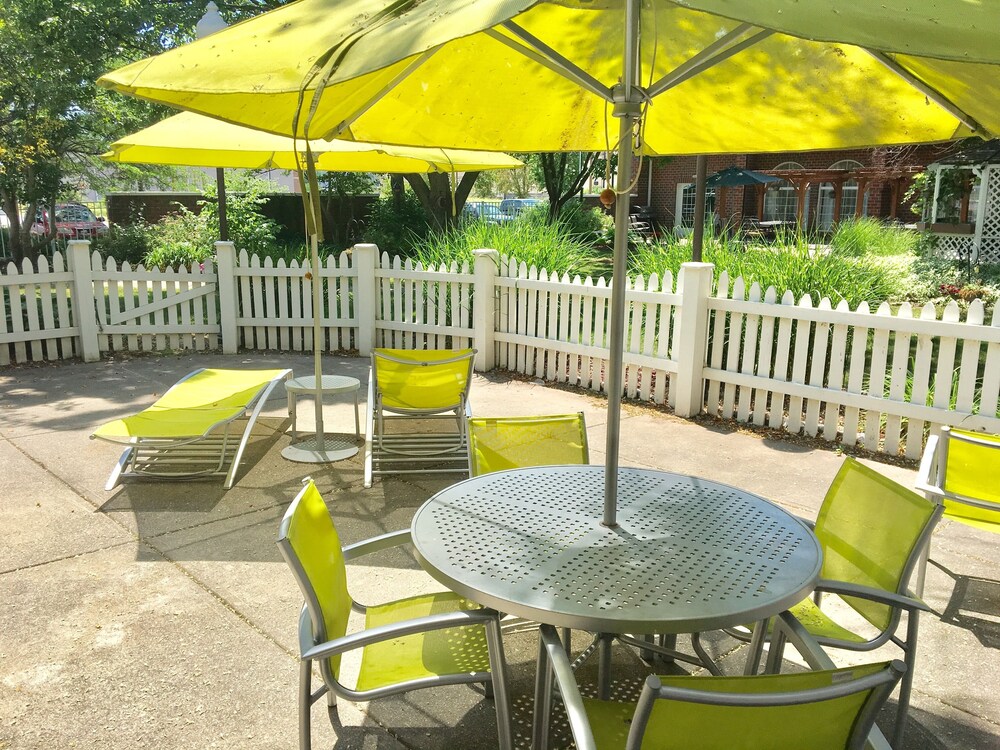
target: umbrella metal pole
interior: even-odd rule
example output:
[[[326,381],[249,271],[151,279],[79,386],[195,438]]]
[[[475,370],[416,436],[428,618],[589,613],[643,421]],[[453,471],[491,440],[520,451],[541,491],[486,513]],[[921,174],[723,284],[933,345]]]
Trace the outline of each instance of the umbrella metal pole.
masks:
[[[224,168],[218,167],[216,170],[217,192],[217,199],[219,226],[219,233],[220,241],[229,241],[229,236],[227,212],[227,197]]]
[[[602,524],[611,528],[616,527],[617,477],[619,450],[621,399],[623,387],[623,359],[625,316],[625,306],[630,198],[629,192],[633,173],[633,137],[634,125],[641,115],[641,102],[634,87],[637,82],[638,42],[640,0],[630,0],[626,5],[626,33],[622,82],[620,86],[621,97],[616,96],[614,115],[620,119],[618,151],[617,190],[615,225],[608,369],[607,377],[608,399],[604,512]]]
[[[313,315],[314,323],[313,328],[314,372],[316,385],[315,400],[315,418],[316,424],[315,449],[322,452],[325,448],[325,439],[322,409],[322,313],[322,280],[321,276],[317,234],[313,233],[310,237],[310,242],[312,273],[313,277],[312,282]]]
[[[699,154],[696,158],[696,178],[693,236],[692,241],[692,262],[701,262],[702,258],[706,203],[707,157]]]

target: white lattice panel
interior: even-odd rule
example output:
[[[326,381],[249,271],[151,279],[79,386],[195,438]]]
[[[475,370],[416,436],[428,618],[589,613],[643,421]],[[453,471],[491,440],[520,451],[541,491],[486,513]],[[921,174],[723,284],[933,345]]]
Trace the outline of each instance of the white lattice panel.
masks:
[[[983,263],[1000,263],[1000,166],[993,165],[987,168],[987,172],[983,179],[984,190],[981,195],[985,203],[981,224],[979,228],[980,242],[979,261]]]
[[[964,260],[968,258],[974,247],[974,241],[971,235],[935,234],[937,254],[941,257],[952,260]]]

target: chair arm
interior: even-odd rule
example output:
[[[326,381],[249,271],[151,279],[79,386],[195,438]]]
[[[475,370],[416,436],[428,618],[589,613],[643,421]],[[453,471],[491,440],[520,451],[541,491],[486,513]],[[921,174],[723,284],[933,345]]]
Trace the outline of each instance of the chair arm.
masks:
[[[998,504],[993,501],[977,499],[962,495],[946,492],[942,492],[940,498],[946,499],[952,502],[971,507],[996,512],[998,508]]]
[[[928,438],[920,464],[915,485],[916,489],[925,493],[939,498],[943,496],[943,490],[934,484],[938,474],[937,467],[937,450],[940,440],[940,436],[934,435]]]
[[[301,654],[302,660],[316,660],[326,658],[375,643],[409,635],[448,628],[485,624],[499,616],[495,611],[486,609],[462,610],[436,614],[375,627],[312,646]]]
[[[560,692],[569,723],[573,739],[578,750],[598,750],[586,713],[574,672],[562,643],[553,627],[548,625],[540,625],[539,635]],[[542,717],[535,717],[536,723]]]
[[[343,557],[346,563],[363,556],[406,544],[411,543],[411,534],[409,528],[388,533],[352,544],[344,546],[342,550]]]
[[[908,611],[931,611],[930,607],[919,599],[901,594],[858,584],[822,579],[816,584],[816,591],[832,593],[842,596],[850,596],[868,599],[883,604],[899,607]]]

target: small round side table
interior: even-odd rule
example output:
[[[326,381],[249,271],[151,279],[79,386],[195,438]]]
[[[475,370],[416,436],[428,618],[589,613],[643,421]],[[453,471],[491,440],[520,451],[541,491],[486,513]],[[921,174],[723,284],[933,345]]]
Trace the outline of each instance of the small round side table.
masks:
[[[281,455],[290,460],[309,463],[317,463],[343,460],[357,454],[359,449],[357,443],[360,438],[360,419],[358,394],[360,390],[360,381],[353,377],[334,375],[323,375],[320,388],[321,395],[354,393],[355,421],[355,438],[353,442],[337,436],[318,435],[299,443],[294,443],[283,450]],[[316,376],[304,376],[288,380],[285,384],[288,401],[288,413],[292,423],[292,441],[298,437],[297,426],[297,398],[301,395],[316,394]]]

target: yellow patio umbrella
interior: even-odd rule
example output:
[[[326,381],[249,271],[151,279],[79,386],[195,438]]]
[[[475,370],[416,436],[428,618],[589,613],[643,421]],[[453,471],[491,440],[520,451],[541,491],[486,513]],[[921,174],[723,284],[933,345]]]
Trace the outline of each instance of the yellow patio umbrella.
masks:
[[[168,118],[111,144],[110,151],[101,156],[108,162],[258,169],[300,170],[306,165],[306,142],[224,122],[210,117],[185,112]],[[438,173],[520,168],[524,163],[504,153],[451,149],[396,146],[338,140],[331,141],[313,140],[308,143],[317,171],[396,173]]]
[[[313,169],[324,171],[392,173],[442,173],[516,168],[524,166],[522,162],[504,153],[434,148],[408,147],[341,141],[306,141],[272,134],[192,113],[180,113],[115,142],[102,158],[111,162],[256,169],[275,168],[301,171],[311,159]],[[316,381],[315,406],[316,432],[314,437],[286,448],[282,455],[292,460],[309,463],[339,460],[356,454],[357,446],[345,447],[329,442],[324,434],[322,410],[322,362],[321,283],[318,277],[313,284],[314,377]],[[311,231],[311,269],[320,269],[317,231]]]
[[[116,90],[278,133],[396,143],[521,151],[619,150],[614,279],[623,280],[626,269],[628,202],[634,154],[691,154],[828,149],[930,141],[1000,133],[1000,46],[994,42],[1000,16],[997,0],[884,0],[879,3],[832,3],[827,0],[431,0],[300,0],[197,42],[112,72],[99,82]],[[615,526],[625,285],[613,284],[608,388],[609,400],[604,524]]]

